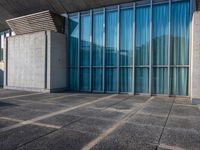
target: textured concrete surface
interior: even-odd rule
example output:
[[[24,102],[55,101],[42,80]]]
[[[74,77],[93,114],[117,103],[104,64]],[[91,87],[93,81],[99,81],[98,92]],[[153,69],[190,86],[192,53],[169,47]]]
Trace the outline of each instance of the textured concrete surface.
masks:
[[[200,39],[199,41],[200,37],[200,12],[198,11],[196,12],[195,12],[193,16],[192,29],[192,56],[191,63],[192,61],[191,74],[191,95],[192,103],[195,104],[200,104],[200,71],[199,67],[200,63]]]
[[[6,60],[8,64],[7,67],[7,74],[5,71],[5,87],[8,89],[20,89],[34,91],[48,91],[62,89],[66,89],[67,81],[66,82],[67,77],[67,73],[66,68],[67,68],[66,57],[67,59],[66,52],[66,39],[64,34],[56,33],[52,31],[42,31],[44,32],[39,32],[21,35],[16,36],[8,38],[8,52]]]
[[[99,94],[69,93],[55,93],[49,94],[0,89],[0,149],[7,150],[13,149],[28,150],[59,150],[63,149],[70,150],[77,150],[81,149],[86,150],[92,149],[97,150],[124,150],[128,149],[133,150],[138,150],[142,149],[147,150],[175,150],[199,150],[200,144],[200,109],[195,105],[190,105],[190,100],[186,98],[133,96],[123,94],[119,95]]]

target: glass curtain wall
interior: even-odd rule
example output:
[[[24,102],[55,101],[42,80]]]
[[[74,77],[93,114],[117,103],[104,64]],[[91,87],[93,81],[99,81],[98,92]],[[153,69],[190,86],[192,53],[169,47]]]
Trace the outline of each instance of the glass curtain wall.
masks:
[[[171,73],[170,78],[171,88],[171,92],[170,90],[171,95],[188,95],[188,85],[189,65],[189,33],[190,13],[190,5],[189,1],[184,1],[182,2],[178,2],[172,3],[171,14],[172,14],[171,19]]]
[[[153,6],[152,23],[152,50],[153,56],[152,54],[153,59],[152,82],[152,93],[155,94],[168,94],[168,53],[169,47],[168,43],[169,35],[169,4],[162,4],[160,5],[155,5]]]
[[[69,86],[70,90],[74,91],[78,91],[80,89],[78,88],[79,82],[79,75],[78,71],[79,63],[79,19],[78,15],[74,16],[71,16],[68,21],[69,33],[69,55],[68,53],[69,59]]]
[[[118,10],[116,9],[112,10],[107,10],[106,13],[106,39],[105,58],[105,90],[108,92],[117,92],[117,74],[118,76],[117,69],[117,62],[118,44]]]
[[[69,86],[71,91],[114,92],[112,93],[125,92],[132,92],[137,94],[141,93],[148,94],[158,94],[177,95],[188,96],[189,57],[190,11],[190,0],[166,0],[161,2],[157,0],[153,0],[152,6],[146,1],[120,5],[101,9],[88,11],[88,13],[84,12],[69,15],[68,25],[69,35]]]
[[[137,7],[136,10],[136,41],[135,60],[135,66],[136,64],[135,73],[135,78],[136,76],[135,83],[135,87],[136,93],[149,93],[149,60],[150,42],[150,6],[146,6],[144,7]]]
[[[91,20],[90,13],[85,14],[81,15],[80,31],[81,36],[80,43],[80,90],[83,91],[89,91],[90,89],[90,45],[91,27]]]
[[[132,92],[132,83],[133,63],[133,9],[131,8],[122,8],[120,12],[120,83],[120,92]]]
[[[92,68],[93,66],[92,73],[92,90],[98,92],[103,92],[103,71],[104,49],[104,29],[104,14],[102,10],[93,13],[93,38],[92,55]]]

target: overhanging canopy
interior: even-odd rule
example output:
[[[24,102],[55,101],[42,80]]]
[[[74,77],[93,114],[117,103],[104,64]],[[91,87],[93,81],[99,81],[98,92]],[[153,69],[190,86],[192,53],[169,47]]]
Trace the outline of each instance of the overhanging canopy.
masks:
[[[43,11],[48,10],[49,10],[58,14],[65,13],[75,12],[78,11],[87,10],[95,8],[105,7],[106,6],[135,1],[142,1],[140,0],[0,0],[0,31],[2,31],[8,29],[10,29],[5,21],[6,20],[26,15]],[[197,2],[197,10],[199,10],[200,6],[200,0],[193,0]],[[156,0],[159,1],[163,1],[161,0]]]
[[[51,11],[59,14],[63,13],[68,12],[68,13],[73,12],[85,10],[102,7],[116,4],[128,2],[132,2],[134,0],[0,0],[0,31],[1,31],[5,30],[10,28],[9,27],[5,21],[5,20],[14,18],[30,14],[35,13],[42,11],[49,10]]]

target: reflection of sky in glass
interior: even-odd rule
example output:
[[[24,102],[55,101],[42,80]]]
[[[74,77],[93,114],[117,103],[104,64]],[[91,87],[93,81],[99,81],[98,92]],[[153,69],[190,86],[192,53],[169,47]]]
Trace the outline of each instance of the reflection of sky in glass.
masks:
[[[78,17],[72,17],[69,19],[70,23],[70,33],[71,31],[70,36],[73,37],[78,38],[78,29],[79,31],[78,22]]]
[[[106,65],[109,66],[116,66],[117,64],[117,32],[118,16],[118,12],[116,11],[108,11],[106,14]]]
[[[152,34],[153,39],[152,44],[153,60],[153,64],[156,65],[168,65],[168,44],[169,26],[169,5],[167,4],[163,4],[161,5],[157,5],[153,6],[153,10],[152,25]]]
[[[140,7],[136,8],[136,58],[136,65],[148,65],[149,63],[149,58],[150,40],[150,7],[148,6],[146,7]]]
[[[168,53],[169,48],[168,44],[169,36],[169,3],[158,4],[153,5],[152,16],[152,39],[150,39],[150,6],[137,6],[135,12],[135,27],[136,25],[135,33],[133,33],[133,29],[134,17],[133,8],[127,7],[120,8],[120,12],[116,9],[106,9],[105,19],[105,46],[104,48],[104,14],[102,10],[93,12],[93,23],[91,24],[91,18],[90,13],[81,13],[80,24],[80,29],[79,27],[78,16],[70,17],[70,35],[71,45],[69,54],[71,58],[73,66],[78,67],[77,62],[78,57],[79,33],[80,32],[80,82],[80,89],[87,91],[91,89],[97,91],[116,91],[117,89],[117,82],[119,82],[119,88],[120,92],[132,92],[132,87],[135,86],[135,93],[146,93],[153,92],[153,94],[168,94]],[[189,33],[190,9],[189,0],[179,2],[172,2],[171,15],[171,65],[188,65],[189,61],[188,52],[189,54]],[[171,66],[170,79],[171,85],[171,94],[178,95],[187,95],[188,80],[188,67],[184,68],[180,66],[178,70],[176,67]],[[150,43],[152,40],[152,61],[153,65],[152,72],[151,84],[152,91],[149,91],[149,73]],[[135,85],[132,85],[133,61],[133,37],[135,35]],[[118,13],[120,13],[119,49],[120,63],[120,70],[117,65],[118,59]],[[103,87],[103,63],[104,58],[105,56],[105,87]],[[90,47],[92,45],[92,70],[90,70]],[[91,25],[93,29],[92,42],[90,44]],[[92,85],[90,85],[90,74],[92,71]],[[103,57],[104,51],[105,47],[105,55]],[[160,65],[159,67],[155,65]]]
[[[125,66],[129,65],[130,66],[132,65],[133,57],[132,50],[133,52],[133,9],[122,9],[120,13],[120,53],[121,57],[120,61],[120,65]]]
[[[97,13],[93,15],[93,54],[92,52],[93,56],[93,66],[99,66],[103,65],[103,33],[104,29],[103,27],[104,19],[102,11],[101,13]]]

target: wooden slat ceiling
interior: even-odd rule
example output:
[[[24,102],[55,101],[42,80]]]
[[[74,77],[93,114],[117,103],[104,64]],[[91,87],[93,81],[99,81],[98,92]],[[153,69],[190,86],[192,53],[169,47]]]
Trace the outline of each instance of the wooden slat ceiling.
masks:
[[[44,11],[38,13],[32,14],[25,16],[20,17],[12,19],[6,21],[10,27],[17,35],[29,33],[49,30],[62,33],[64,32],[64,17],[62,17],[49,11]]]
[[[137,1],[142,1],[140,0],[0,0],[0,31],[2,31],[9,28],[5,21],[5,20],[10,19],[17,17],[39,12],[47,10],[60,14],[62,13],[69,12],[67,13],[73,12],[91,9],[93,8],[97,8],[111,5],[123,3]],[[200,6],[200,0],[197,0],[198,4],[197,6]]]
[[[135,1],[133,0],[0,0],[0,31],[2,31],[8,29],[10,29],[5,21],[6,20],[26,15],[43,11],[48,10],[49,10],[58,14],[69,12],[67,13],[74,12],[83,10],[87,10],[89,9],[102,7],[110,5]]]

